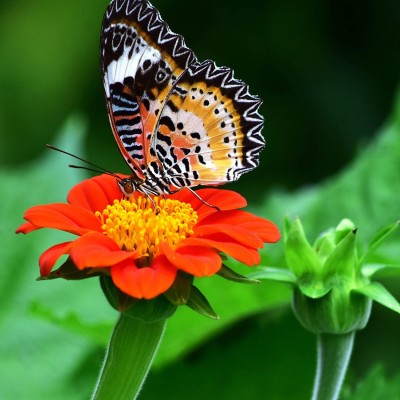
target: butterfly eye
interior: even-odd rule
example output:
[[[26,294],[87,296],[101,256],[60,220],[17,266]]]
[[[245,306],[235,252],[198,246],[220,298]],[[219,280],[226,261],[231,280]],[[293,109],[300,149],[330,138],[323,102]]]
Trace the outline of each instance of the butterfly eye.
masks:
[[[117,180],[117,182],[122,192],[125,196],[129,196],[136,190],[136,186],[132,179],[128,178],[125,178],[121,180]]]

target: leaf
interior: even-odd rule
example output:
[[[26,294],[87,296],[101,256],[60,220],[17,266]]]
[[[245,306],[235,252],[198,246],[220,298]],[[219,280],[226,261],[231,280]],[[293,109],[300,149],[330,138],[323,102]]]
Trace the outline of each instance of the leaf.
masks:
[[[374,365],[357,385],[352,393],[341,393],[341,400],[363,400],[367,399],[369,400],[398,399],[400,391],[400,374],[398,370],[389,374],[386,373],[382,365]]]
[[[362,274],[368,278],[372,277],[373,276],[377,273],[381,271],[387,270],[391,270],[392,274],[389,275],[394,276],[399,276],[400,272],[400,265],[386,264],[366,264],[362,266]]]
[[[390,235],[396,231],[399,226],[400,222],[400,221],[396,221],[396,222],[389,225],[380,230],[372,240],[369,245],[367,251],[363,256],[361,260],[361,262],[362,262],[376,250]]]
[[[258,267],[256,270],[248,274],[248,276],[254,279],[266,280],[270,280],[274,281],[283,282],[294,284],[296,283],[296,276],[289,270],[283,268],[267,267]]]
[[[56,310],[37,301],[33,301],[30,308],[31,315],[37,318],[48,322],[61,328],[87,338],[101,346],[109,340],[110,330],[110,323],[100,322],[92,324],[88,324],[77,313],[69,312],[64,315],[58,315]]]
[[[0,234],[1,240],[0,255],[3,267],[0,272],[0,301],[2,306],[0,312],[1,334],[0,350],[3,364],[8,366],[2,369],[2,384],[0,388],[0,398],[50,398],[65,399],[83,397],[71,385],[70,380],[77,370],[77,366],[86,363],[98,349],[99,343],[106,336],[107,324],[111,330],[116,315],[104,298],[97,279],[70,283],[63,280],[35,281],[39,273],[38,256],[51,245],[68,240],[72,235],[51,230],[39,230],[26,235],[15,235],[15,230],[23,221],[23,213],[29,206],[51,202],[64,201],[70,187],[87,176],[80,171],[68,168],[68,158],[45,148],[43,142],[43,154],[40,160],[11,169],[3,168],[0,172],[0,191],[8,195],[0,197]],[[84,155],[82,144],[86,121],[78,114],[67,120],[58,139],[52,144],[80,155]],[[97,371],[85,369],[80,377],[88,382],[96,382]],[[26,363],[36,366],[26,372]],[[87,389],[85,397],[89,397],[91,388]],[[43,376],[50,384],[43,385]]]
[[[294,193],[280,191],[273,194],[266,201],[261,215],[270,216],[299,215],[309,238],[315,237],[329,226],[336,226],[338,222],[345,217],[349,218],[359,229],[360,241],[366,245],[375,234],[377,228],[398,220],[400,215],[400,202],[398,198],[400,191],[400,176],[399,172],[400,160],[400,91],[392,115],[377,135],[377,139],[370,143],[347,168],[318,185],[305,187]]]
[[[391,294],[384,286],[377,282],[372,282],[368,284],[352,290],[353,291],[364,295],[386,307],[400,314],[400,304]]]

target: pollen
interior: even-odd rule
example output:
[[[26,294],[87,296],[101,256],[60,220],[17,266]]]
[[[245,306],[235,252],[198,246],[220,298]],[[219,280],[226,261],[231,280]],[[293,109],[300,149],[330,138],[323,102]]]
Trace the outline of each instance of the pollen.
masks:
[[[193,209],[190,204],[181,202],[173,199],[166,199],[160,196],[154,198],[154,205],[148,197],[141,196],[137,198],[132,197],[120,200],[114,200],[113,204],[108,206],[101,212],[96,212],[96,216],[101,220],[103,233],[115,241],[122,250],[131,251],[137,251],[138,258],[142,258],[150,262],[159,252],[160,243],[165,243],[175,250],[182,240],[193,235],[193,229],[198,220],[198,215]]]

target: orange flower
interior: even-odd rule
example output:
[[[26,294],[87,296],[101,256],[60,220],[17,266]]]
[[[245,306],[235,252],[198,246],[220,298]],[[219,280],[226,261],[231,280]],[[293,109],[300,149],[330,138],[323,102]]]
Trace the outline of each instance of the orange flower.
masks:
[[[148,198],[137,192],[131,198],[124,198],[112,176],[102,175],[84,181],[72,188],[67,196],[68,203],[58,203],[35,206],[26,211],[24,217],[27,221],[17,229],[17,233],[27,233],[44,227],[66,231],[80,236],[73,241],[57,244],[44,252],[39,259],[41,277],[48,276],[60,256],[67,254],[79,270],[90,268],[110,275],[115,285],[123,292],[135,298],[153,298],[166,291],[171,287],[179,270],[196,277],[209,276],[218,272],[222,264],[220,253],[224,253],[250,266],[260,263],[259,249],[266,243],[279,241],[280,235],[277,227],[267,220],[237,209],[246,206],[246,200],[236,192],[218,189],[202,189],[197,191],[198,195],[207,202],[218,207],[220,211],[208,206],[198,199],[188,190],[182,190],[176,194],[154,197],[157,210]]]

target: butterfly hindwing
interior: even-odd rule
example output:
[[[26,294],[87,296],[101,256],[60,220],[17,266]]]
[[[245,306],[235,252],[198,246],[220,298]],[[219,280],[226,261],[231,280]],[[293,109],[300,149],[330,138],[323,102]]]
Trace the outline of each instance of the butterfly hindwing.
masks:
[[[156,135],[153,138],[151,146],[155,148],[156,154],[175,187],[220,184],[236,180],[244,173],[256,167],[259,162],[259,154],[264,146],[264,139],[260,132],[264,119],[257,113],[261,100],[249,94],[247,85],[233,77],[233,71],[227,67],[219,68],[211,61],[193,64],[181,75],[169,96],[168,102],[162,110]]]

